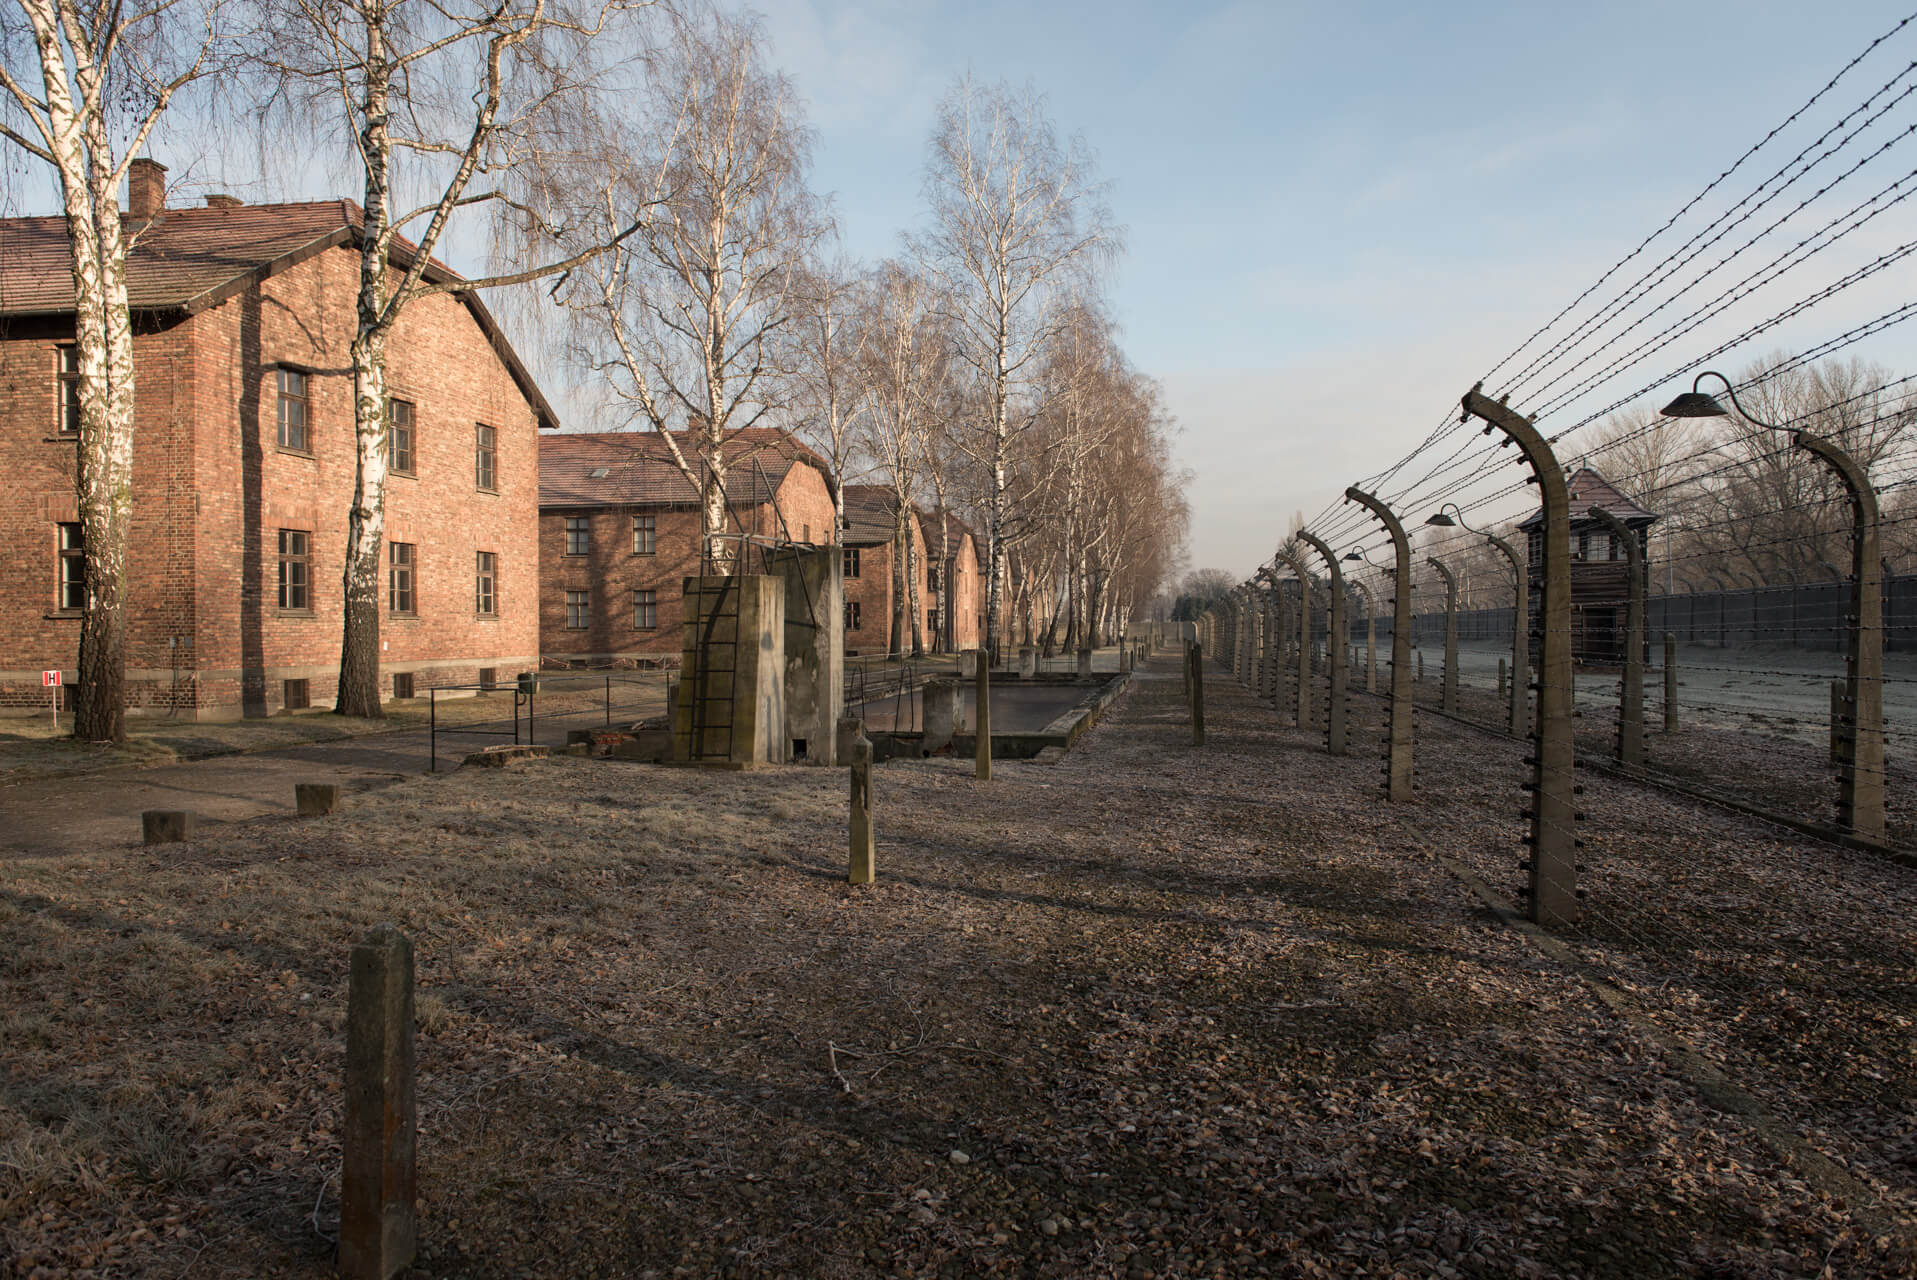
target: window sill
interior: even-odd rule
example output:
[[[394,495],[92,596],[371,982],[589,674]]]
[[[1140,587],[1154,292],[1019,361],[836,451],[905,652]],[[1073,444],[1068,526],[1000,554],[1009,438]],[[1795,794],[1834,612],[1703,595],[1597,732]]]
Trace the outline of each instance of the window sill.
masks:
[[[57,433],[41,437],[42,441],[48,443],[62,443],[77,444],[81,438],[78,433]]]
[[[417,622],[419,618],[418,612],[401,613],[389,611],[386,616],[389,621],[398,622]]]
[[[43,614],[43,618],[49,620],[68,620],[79,621],[83,616],[83,612],[78,610],[57,610]]]
[[[475,622],[496,623],[499,621],[499,615],[496,613],[475,613],[474,618]]]
[[[275,445],[275,451],[279,454],[301,458],[308,460],[316,460],[316,454],[310,450],[299,449],[280,445]]]
[[[474,492],[478,494],[497,497],[500,491],[496,487],[490,488],[476,486]]]
[[[411,470],[403,471],[393,468],[389,468],[387,475],[392,478],[403,478],[416,481],[418,477],[416,470]]]
[[[285,608],[278,608],[275,613],[280,617],[295,619],[310,619],[316,617],[316,613],[313,609]]]

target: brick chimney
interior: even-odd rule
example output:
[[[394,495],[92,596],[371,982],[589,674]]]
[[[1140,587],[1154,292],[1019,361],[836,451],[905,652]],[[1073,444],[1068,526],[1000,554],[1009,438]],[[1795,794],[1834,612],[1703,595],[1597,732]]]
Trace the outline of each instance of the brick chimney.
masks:
[[[135,218],[154,218],[165,210],[165,179],[166,167],[147,156],[133,159],[128,168],[128,213]]]

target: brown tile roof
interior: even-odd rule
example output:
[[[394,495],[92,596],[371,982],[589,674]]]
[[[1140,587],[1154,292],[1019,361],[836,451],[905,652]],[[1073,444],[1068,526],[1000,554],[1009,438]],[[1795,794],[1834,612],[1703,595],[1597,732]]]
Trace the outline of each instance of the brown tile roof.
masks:
[[[843,489],[846,527],[840,539],[847,546],[867,546],[888,543],[895,536],[897,505],[893,489],[883,485],[848,485]]]
[[[945,527],[949,534],[954,554],[966,538],[972,538],[975,548],[975,554],[982,555],[979,540],[969,527],[955,514],[948,510],[945,514]],[[928,543],[928,554],[936,554],[938,527],[937,512],[921,509],[919,513]]]
[[[352,200],[169,208],[153,221],[122,213],[123,226],[130,241],[127,266],[129,305],[136,312],[159,318],[190,316],[226,301],[251,285],[333,247],[356,243],[363,225],[363,210]],[[0,218],[0,317],[63,315],[73,311],[72,268],[65,222],[61,217]],[[558,419],[478,295],[460,295],[536,412],[542,427],[557,428]],[[428,265],[427,279],[444,281],[459,277],[436,259]],[[410,262],[413,245],[396,238],[394,261]]]
[[[659,505],[696,505],[699,494],[675,464],[662,434],[648,430],[588,433],[562,432],[540,437],[540,505],[542,509]],[[773,428],[749,428],[732,435],[726,442],[729,500],[736,505],[757,505],[770,501],[794,465],[807,464],[829,477],[829,469],[819,456],[784,431]],[[696,455],[683,441],[680,447],[696,467]]]
[[[1580,467],[1567,478],[1570,519],[1574,522],[1584,518],[1591,507],[1595,506],[1608,512],[1628,524],[1648,524],[1658,519],[1656,515],[1631,501],[1594,470],[1588,467]],[[1530,529],[1542,523],[1543,513],[1541,509],[1518,524],[1519,529]]]

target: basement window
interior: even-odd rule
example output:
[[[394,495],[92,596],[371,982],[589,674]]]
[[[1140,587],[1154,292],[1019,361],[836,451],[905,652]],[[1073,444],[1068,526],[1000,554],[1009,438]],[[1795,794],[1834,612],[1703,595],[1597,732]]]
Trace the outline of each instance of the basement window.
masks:
[[[289,711],[309,709],[311,705],[309,680],[305,679],[288,679],[283,681],[283,702],[285,710]]]
[[[412,699],[415,695],[415,678],[413,673],[394,673],[392,677],[393,695],[394,699]]]

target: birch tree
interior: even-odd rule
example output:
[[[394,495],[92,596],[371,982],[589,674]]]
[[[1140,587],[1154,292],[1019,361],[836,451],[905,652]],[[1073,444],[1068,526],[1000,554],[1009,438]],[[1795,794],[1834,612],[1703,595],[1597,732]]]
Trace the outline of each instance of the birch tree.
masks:
[[[337,123],[363,178],[354,336],[349,347],[354,385],[355,472],[343,576],[344,624],[336,711],[347,715],[380,717],[379,644],[383,526],[387,485],[387,349],[393,330],[407,307],[426,296],[517,286],[574,269],[616,246],[635,229],[635,218],[623,217],[582,238],[565,217],[579,193],[555,191],[555,178],[577,182],[585,167],[565,164],[566,136],[600,137],[592,123],[613,91],[595,60],[603,43],[629,49],[644,0],[281,0],[280,39],[263,59],[287,109]],[[464,280],[427,268],[463,212],[492,214],[494,231],[508,231],[520,245],[549,246],[543,262]],[[418,204],[402,201],[401,191],[425,192]],[[403,186],[396,171],[403,160],[409,179]]]
[[[806,185],[812,138],[790,82],[763,64],[763,36],[756,20],[709,13],[676,24],[673,42],[655,70],[649,115],[652,132],[667,139],[656,160],[646,165],[661,212],[636,237],[574,276],[563,296],[573,310],[576,364],[608,380],[628,420],[661,432],[674,464],[699,496],[708,559],[723,572],[733,563],[722,543],[734,439],[776,410],[790,347],[786,336],[802,306],[797,291],[804,262],[828,224]]]
[[[0,138],[44,165],[56,181],[71,252],[79,419],[76,489],[84,559],[84,601],[81,614],[74,735],[81,740],[125,742],[126,554],[131,521],[135,377],[125,258],[147,224],[122,217],[117,193],[130,165],[180,92],[211,70],[224,50],[223,13],[216,4],[160,3],[130,8],[110,0],[17,0],[18,11],[0,26],[4,41],[0,78],[8,108]]]
[[[868,331],[862,306],[862,283],[853,267],[841,259],[807,266],[796,285],[790,364],[792,390],[786,402],[795,430],[829,461],[835,516],[830,542],[839,543],[845,524],[844,491],[871,402],[865,357]]]
[[[925,183],[932,226],[914,246],[949,298],[955,354],[976,374],[984,394],[979,416],[960,435],[961,445],[975,456],[984,472],[983,518],[987,583],[985,646],[996,653],[1000,640],[1009,541],[1018,534],[1010,522],[1017,502],[1012,473],[1014,442],[1036,422],[1037,410],[1029,391],[1044,346],[1058,330],[1067,302],[1118,244],[1083,140],[1060,140],[1034,90],[977,86],[968,77],[959,81],[938,107]]]
[[[867,383],[871,400],[867,448],[891,487],[894,503],[894,604],[889,653],[900,657],[908,644],[913,657],[925,652],[920,585],[924,571],[913,551],[911,523],[929,439],[930,422],[940,398],[946,373],[946,345],[940,330],[936,299],[929,281],[904,264],[890,260],[877,268],[870,292],[870,315],[866,321]]]

